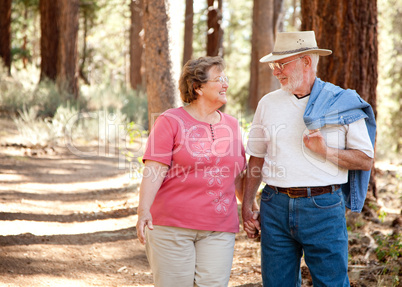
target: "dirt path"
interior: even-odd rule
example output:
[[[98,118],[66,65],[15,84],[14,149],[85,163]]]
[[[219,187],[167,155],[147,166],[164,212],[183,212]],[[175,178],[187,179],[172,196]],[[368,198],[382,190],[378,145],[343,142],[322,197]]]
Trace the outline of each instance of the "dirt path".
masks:
[[[123,166],[119,155],[110,155],[86,157],[74,155],[68,148],[62,147],[33,150],[21,145],[2,141],[0,148],[0,286],[145,286],[152,286],[152,277],[143,248],[136,238],[135,228],[138,199],[138,180],[133,179],[133,174],[126,162]],[[373,255],[374,246],[364,245],[360,241],[360,234],[370,234],[378,229],[392,232],[392,223],[400,214],[400,194],[392,195],[382,192],[382,200],[387,203],[389,216],[384,223],[367,219],[362,215],[349,218],[355,226],[361,219],[364,224],[351,233],[351,249],[355,267],[350,268],[352,286],[389,286],[377,285],[376,268],[380,266]],[[261,280],[258,242],[246,239],[245,232],[236,235],[235,253],[230,286],[261,286]],[[78,148],[86,152],[96,151],[96,146]],[[305,279],[302,286],[309,286],[310,281]],[[388,187],[392,183],[386,182],[380,184]],[[307,267],[303,267],[303,273],[308,273]]]
[[[152,286],[152,277],[143,248],[136,238],[135,226],[137,218],[136,209],[138,202],[138,180],[133,179],[127,162],[123,169],[119,156],[80,157],[73,154],[66,148],[29,149],[20,144],[3,144],[0,151],[0,286]],[[234,262],[232,286],[237,286],[245,282],[260,282],[258,251],[258,242],[246,241],[243,234],[239,234],[237,239],[243,242],[237,246],[237,252],[244,253],[245,257]],[[92,151],[97,147],[79,147],[83,151]]]
[[[48,150],[46,155],[42,150],[33,152],[42,153],[38,156],[22,156],[33,151],[18,147],[8,147],[0,154],[1,184],[0,210],[1,208],[0,239],[1,252],[0,269],[2,286],[145,286],[152,283],[148,265],[143,250],[136,239],[134,227],[136,220],[136,198],[137,184],[131,181],[125,170],[118,170],[118,159],[111,157],[82,158],[73,155],[65,149]]]

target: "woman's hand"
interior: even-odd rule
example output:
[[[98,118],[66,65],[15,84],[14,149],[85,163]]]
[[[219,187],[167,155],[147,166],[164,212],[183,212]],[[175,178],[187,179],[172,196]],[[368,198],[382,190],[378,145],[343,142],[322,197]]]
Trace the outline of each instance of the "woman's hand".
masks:
[[[260,215],[259,211],[252,211],[254,212],[248,211],[243,211],[243,229],[246,231],[248,238],[256,238],[259,236],[260,226]]]
[[[149,160],[145,160],[144,175],[140,186],[139,199],[139,203],[137,211],[138,217],[137,225],[136,226],[138,239],[142,244],[146,244],[145,235],[145,228],[147,227],[151,230],[153,230],[152,216],[150,212],[150,209],[157,193],[165,177],[169,167],[167,165],[157,162]]]
[[[152,217],[151,213],[148,211],[146,212],[138,212],[138,219],[136,227],[137,231],[137,236],[142,245],[146,243],[145,234],[145,228],[147,227],[151,230],[153,230]]]

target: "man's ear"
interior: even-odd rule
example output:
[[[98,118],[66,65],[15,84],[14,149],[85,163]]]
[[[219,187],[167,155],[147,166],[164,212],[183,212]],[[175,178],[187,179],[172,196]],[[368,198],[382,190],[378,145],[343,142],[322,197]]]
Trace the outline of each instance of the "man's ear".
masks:
[[[309,67],[309,69],[312,65],[312,61],[311,57],[307,56],[306,56],[302,58],[304,65],[304,67],[307,67],[305,68]]]

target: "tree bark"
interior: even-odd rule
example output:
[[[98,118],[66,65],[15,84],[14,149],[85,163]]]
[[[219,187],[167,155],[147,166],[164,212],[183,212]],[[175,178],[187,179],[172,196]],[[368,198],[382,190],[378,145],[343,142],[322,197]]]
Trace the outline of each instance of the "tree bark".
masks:
[[[184,43],[183,56],[182,65],[183,67],[185,63],[192,58],[193,50],[193,20],[194,16],[193,5],[193,0],[186,0],[185,18],[184,39]]]
[[[65,89],[75,99],[77,99],[79,95],[78,84],[78,44],[77,46],[78,41],[79,13],[79,0],[60,0],[60,15],[59,22],[60,26],[58,62],[57,77],[57,81],[60,89]]]
[[[143,82],[141,70],[142,66],[143,50],[143,40],[141,34],[142,29],[143,31],[142,15],[143,13],[142,8],[143,4],[143,0],[132,0],[130,4],[131,16],[130,39],[130,82],[131,88],[135,90],[142,86]]]
[[[377,23],[377,0],[369,0],[365,1],[361,0],[352,1],[344,0],[335,1],[315,0],[302,0],[301,4],[302,10],[302,30],[315,30],[317,41],[319,48],[325,48],[333,50],[333,56],[319,58],[318,75],[322,80],[331,82],[343,88],[355,89],[363,99],[367,101],[373,108],[375,114],[377,113],[376,98],[376,90],[378,74],[377,69],[378,56]],[[372,173],[371,186],[374,196],[376,196],[376,190],[374,176],[374,167]]]
[[[59,11],[58,4],[59,0],[40,0],[39,6],[40,6],[41,37],[40,41],[41,49],[41,68],[40,81],[44,80],[46,78],[56,81],[57,75],[58,50],[59,42]]]
[[[248,106],[253,112],[257,107],[258,103],[262,96],[269,92],[279,88],[279,83],[273,75],[272,72],[267,64],[260,64],[259,59],[273,51],[274,43],[274,37],[276,30],[278,15],[281,11],[274,8],[283,6],[278,4],[278,0],[254,0],[253,15],[252,38],[252,46],[250,72],[250,80]]]
[[[172,66],[171,57],[169,49],[168,24],[169,20],[166,12],[168,3],[168,0],[144,0],[143,17],[145,48],[146,84],[148,103],[148,111],[149,129],[150,131],[154,121],[158,115],[168,109],[176,106],[177,98],[177,90],[172,75]]]
[[[11,73],[11,4],[12,0],[3,0],[0,6],[0,56],[2,59],[4,64],[7,69],[9,74]]]
[[[208,27],[207,38],[207,56],[219,56],[223,57],[223,31],[221,27],[222,21],[222,4],[223,0],[213,0],[207,0],[208,6],[208,18],[207,23]],[[216,9],[215,5],[216,1],[217,1],[218,5]]]
[[[274,38],[276,38],[276,33],[282,31],[283,29],[283,8],[284,4],[283,0],[274,0],[274,13],[273,17],[274,27]]]
[[[27,23],[28,19],[28,9],[27,5],[24,5],[24,9],[23,16],[24,21],[22,27],[22,31],[20,31],[24,34],[23,39],[23,43],[21,48],[22,52],[22,61],[24,69],[26,69],[28,64],[27,49],[28,38],[27,33],[28,27]]]
[[[88,14],[84,9],[83,14],[83,28],[82,51],[82,55],[81,60],[79,66],[79,77],[83,80],[86,85],[90,85],[90,82],[87,76],[84,71],[87,58],[88,55],[87,44],[88,28],[89,30],[88,24],[89,20],[88,18]]]

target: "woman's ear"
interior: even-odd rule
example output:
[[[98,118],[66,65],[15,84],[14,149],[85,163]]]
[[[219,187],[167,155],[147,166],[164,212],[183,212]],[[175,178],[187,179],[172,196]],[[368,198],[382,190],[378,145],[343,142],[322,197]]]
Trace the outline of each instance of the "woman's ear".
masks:
[[[195,92],[200,96],[203,94],[202,89],[203,88],[199,87],[195,89]]]

